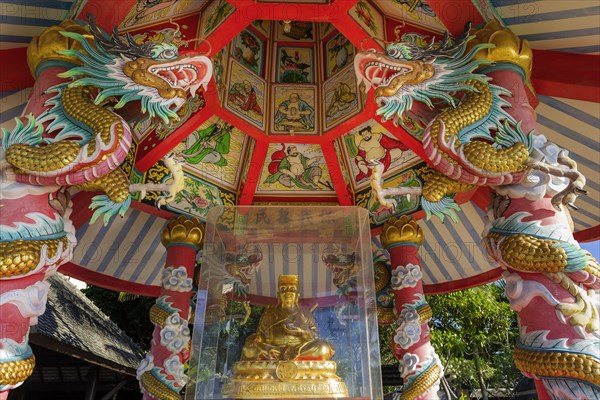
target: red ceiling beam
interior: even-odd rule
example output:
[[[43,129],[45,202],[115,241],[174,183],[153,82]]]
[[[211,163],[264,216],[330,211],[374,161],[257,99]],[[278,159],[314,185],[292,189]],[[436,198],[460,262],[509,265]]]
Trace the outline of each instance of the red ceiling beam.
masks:
[[[248,205],[252,204],[253,199],[257,190],[262,170],[266,157],[268,145],[258,142],[255,147],[251,160],[249,168],[238,202],[239,205]]]
[[[553,96],[593,102],[600,102],[600,55],[577,54],[547,50],[533,50],[533,61],[532,82],[537,93],[548,96]]]
[[[338,159],[334,146],[332,141],[322,145],[322,149],[331,180],[337,195],[340,206],[353,206],[353,198],[348,191],[348,188],[344,180],[341,170],[343,159]]]
[[[221,119],[233,125],[247,135],[258,141],[265,142],[267,138],[265,135],[265,133],[258,129],[242,118],[225,109],[218,105],[214,110],[215,114]]]
[[[161,290],[161,286],[156,286],[146,285],[117,278],[94,271],[78,265],[71,262],[67,262],[60,267],[59,271],[64,274],[92,285],[115,291],[119,291],[151,297],[159,297]]]
[[[347,7],[349,9],[341,12],[334,19],[330,20],[337,30],[341,33],[360,51],[363,49],[368,49],[372,48],[381,50],[381,46],[371,38],[353,18],[351,18],[347,11],[352,7]],[[357,2],[352,1],[347,2],[352,6]]]
[[[577,241],[582,242],[590,242],[600,240],[600,225],[598,225],[593,227],[580,231],[574,233],[574,237]]]
[[[10,49],[0,50],[0,92],[24,89],[34,86],[35,81],[30,72],[27,60],[27,47],[22,47]]]
[[[439,19],[450,33],[456,37],[464,31],[465,24],[470,21],[474,27],[485,22],[479,11],[473,3],[473,0],[428,0],[427,3],[434,11]]]

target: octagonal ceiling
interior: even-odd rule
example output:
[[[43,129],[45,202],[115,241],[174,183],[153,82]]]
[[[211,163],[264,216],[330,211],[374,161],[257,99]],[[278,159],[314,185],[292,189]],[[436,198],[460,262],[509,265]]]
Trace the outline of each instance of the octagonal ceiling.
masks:
[[[3,57],[1,126],[10,130],[31,92],[32,79],[26,73],[25,48],[33,36],[69,17],[84,19],[91,12],[106,31],[115,26],[142,42],[149,39],[177,44],[182,52],[199,50],[213,59],[214,75],[208,90],[196,95],[179,112],[181,121],[167,125],[133,112],[126,116],[133,126],[134,142],[123,167],[133,183],[166,181],[170,177],[159,159],[171,152],[184,163],[186,188],[166,210],[153,209],[156,194],[149,193],[125,219],[113,221],[107,227],[88,225],[88,194],[77,199],[74,221],[80,243],[73,260],[64,270],[81,277],[80,265],[88,271],[122,280],[121,288],[148,294],[154,290],[165,253],[157,242],[163,218],[178,212],[204,219],[208,208],[220,204],[276,204],[357,205],[369,209],[374,235],[390,214],[371,197],[364,160],[375,154],[386,166],[384,177],[387,185],[421,185],[422,153],[418,127],[399,127],[380,122],[373,99],[364,97],[355,81],[351,58],[359,48],[378,48],[382,42],[410,36],[414,40],[429,40],[447,30],[456,35],[468,19],[476,23],[498,18],[529,42],[535,50],[533,79],[540,130],[552,140],[569,150],[588,179],[589,195],[578,200],[579,210],[572,212],[578,239],[598,239],[600,201],[599,94],[597,77],[600,40],[596,27],[600,8],[592,1],[561,2],[486,0],[312,0],[306,1],[236,0],[172,0],[158,2],[87,0],[41,2],[12,0],[1,2],[2,26],[0,44]],[[427,271],[425,281],[428,292],[446,291],[498,277],[498,271],[477,248],[488,197],[481,189],[455,198],[463,207],[459,223],[454,225],[433,221],[424,224],[428,240],[421,253]],[[395,213],[422,217],[418,198],[404,199]],[[301,164],[285,161],[291,154]],[[578,79],[564,68],[578,71]],[[115,264],[113,254],[124,255]],[[88,243],[100,244],[101,253]],[[290,21],[289,33],[283,26],[286,20]],[[137,268],[126,267],[135,259]]]

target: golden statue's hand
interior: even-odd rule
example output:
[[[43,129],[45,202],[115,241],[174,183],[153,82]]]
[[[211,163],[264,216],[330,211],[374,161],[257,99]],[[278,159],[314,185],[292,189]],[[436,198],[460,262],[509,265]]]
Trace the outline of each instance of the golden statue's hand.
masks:
[[[272,347],[268,349],[261,349],[259,352],[259,359],[268,360],[278,360],[281,352],[276,348]]]
[[[296,336],[303,336],[307,333],[304,329],[297,327],[292,323],[288,323],[283,326],[286,333]]]
[[[280,355],[280,351],[278,349],[274,348],[273,348],[269,350],[268,354],[270,359],[278,359]]]

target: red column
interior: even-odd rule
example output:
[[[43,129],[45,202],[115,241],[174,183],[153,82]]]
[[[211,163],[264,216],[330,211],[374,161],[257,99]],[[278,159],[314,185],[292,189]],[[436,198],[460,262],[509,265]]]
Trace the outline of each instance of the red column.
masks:
[[[397,325],[392,342],[392,351],[400,362],[400,372],[404,381],[403,391],[401,399],[438,399],[437,392],[443,369],[434,349],[430,343],[428,322],[431,318],[431,309],[424,297],[422,281],[422,273],[418,251],[423,241],[423,233],[417,222],[410,217],[403,216],[399,219],[392,218],[384,226],[381,236],[381,241],[390,254],[392,270],[392,287],[395,298],[395,312],[398,318]]]
[[[188,321],[196,255],[201,246],[204,235],[204,228],[196,218],[188,219],[182,215],[169,221],[162,233],[161,243],[167,248],[167,257],[161,280],[161,292],[150,312],[150,319],[155,325],[150,351],[140,365],[137,376],[145,399],[180,399],[179,393],[185,384],[184,364],[189,357],[190,331],[188,325]]]
[[[61,265],[70,260],[76,242],[75,231],[69,217],[71,210],[71,203],[68,195],[55,186],[37,187],[16,182],[14,169],[5,158],[5,149],[0,149],[0,399],[6,398],[10,390],[19,386],[32,374],[35,364],[35,358],[28,343],[30,326],[37,324],[37,318],[44,313],[50,284],[45,280]],[[41,71],[37,78],[33,92],[22,115],[32,115],[36,117],[46,110],[45,101],[56,94],[46,92],[48,88],[64,81],[56,76],[59,72],[65,72],[65,68],[52,68]],[[26,117],[20,120],[27,124]]]
[[[520,335],[514,354],[515,363],[524,375],[535,379],[539,399],[569,399],[594,398],[600,395],[598,387],[600,380],[598,353],[600,332],[598,326],[598,305],[594,293],[599,287],[599,264],[592,255],[581,249],[573,237],[571,216],[566,206],[555,207],[551,202],[556,190],[544,183],[551,176],[540,171],[530,171],[530,178],[516,187],[506,186],[494,194],[491,211],[494,218],[488,226],[484,240],[489,254],[505,271],[506,295],[519,317]],[[544,131],[537,132],[536,115],[529,103],[521,75],[512,69],[499,67],[487,73],[495,84],[510,90],[513,95],[505,99],[512,104],[506,111],[520,124],[524,132],[533,131],[536,138],[536,150],[552,164],[552,155],[560,149],[542,138]],[[565,185],[564,180],[554,177],[554,187]],[[543,188],[539,198],[530,199],[532,193]],[[511,220],[511,229],[506,228]]]

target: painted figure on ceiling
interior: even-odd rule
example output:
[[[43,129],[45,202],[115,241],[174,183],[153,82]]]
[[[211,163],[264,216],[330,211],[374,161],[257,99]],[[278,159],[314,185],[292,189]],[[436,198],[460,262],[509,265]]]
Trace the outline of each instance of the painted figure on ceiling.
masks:
[[[243,111],[251,111],[259,115],[262,115],[262,110],[260,106],[257,101],[256,91],[248,80],[244,80],[243,82],[234,83],[230,90],[228,97],[229,101],[236,105]]]
[[[283,131],[303,131],[312,130],[314,127],[314,109],[305,101],[301,99],[298,93],[291,93],[288,100],[281,101],[277,109],[274,119],[276,130]]]
[[[330,103],[326,111],[326,116],[329,118],[333,118],[344,111],[350,107],[357,97],[355,93],[352,93],[350,86],[344,82],[340,82],[335,89]]]
[[[207,163],[211,163],[222,167],[227,165],[227,160],[222,156],[230,152],[231,134],[233,126],[222,120],[218,121],[204,129],[196,131],[192,135],[196,137],[196,141],[189,147],[180,153],[179,155],[186,159],[189,164]]]
[[[289,188],[296,186],[297,188],[311,190],[319,190],[319,184],[327,187],[329,186],[320,181],[323,172],[319,166],[315,165],[321,158],[320,156],[309,158],[299,152],[296,146],[290,145],[285,151],[285,144],[282,149],[273,153],[269,167],[270,176],[263,182],[267,184],[278,182]]]
[[[370,177],[372,173],[372,169],[368,167],[369,162],[374,161],[380,162],[383,166],[385,172],[389,167],[392,160],[392,152],[401,152],[409,149],[401,142],[388,136],[378,132],[373,133],[371,126],[366,126],[358,131],[354,137],[354,141],[349,138],[348,143],[352,154],[356,154],[355,162],[359,170],[360,170],[355,179],[358,182],[366,178]]]

